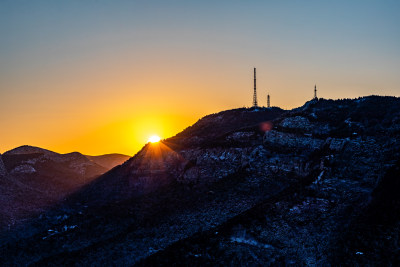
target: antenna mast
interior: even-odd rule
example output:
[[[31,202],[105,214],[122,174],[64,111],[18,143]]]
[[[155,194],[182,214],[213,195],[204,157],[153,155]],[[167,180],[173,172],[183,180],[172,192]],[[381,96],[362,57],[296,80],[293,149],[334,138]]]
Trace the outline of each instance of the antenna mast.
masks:
[[[256,68],[254,68],[254,87],[253,102],[253,107],[258,107],[257,99],[256,86]]]

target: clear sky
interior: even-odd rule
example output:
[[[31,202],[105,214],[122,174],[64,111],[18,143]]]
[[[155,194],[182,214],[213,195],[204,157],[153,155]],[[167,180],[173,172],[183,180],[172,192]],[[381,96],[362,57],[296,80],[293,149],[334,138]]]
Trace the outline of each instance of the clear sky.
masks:
[[[175,134],[207,114],[252,104],[253,78],[253,67],[257,67],[259,105],[266,105],[266,94],[270,92],[272,105],[288,109],[299,106],[313,97],[313,84],[317,83],[319,98],[350,98],[372,94],[400,96],[400,1],[323,1],[215,1],[110,1],[97,0],[77,1],[37,0],[33,1],[1,0],[0,5],[0,153],[23,144],[35,145],[63,153],[75,151],[91,154],[118,152],[131,155],[140,149],[153,133],[165,138]]]

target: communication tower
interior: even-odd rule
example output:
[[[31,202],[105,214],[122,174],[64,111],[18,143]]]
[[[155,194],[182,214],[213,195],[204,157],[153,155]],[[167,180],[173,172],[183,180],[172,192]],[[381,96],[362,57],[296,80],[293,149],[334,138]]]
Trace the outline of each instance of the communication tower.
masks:
[[[315,84],[314,91],[314,99],[317,99],[317,89]]]
[[[257,99],[256,84],[256,68],[254,68],[254,86],[253,101],[253,107],[258,107]]]

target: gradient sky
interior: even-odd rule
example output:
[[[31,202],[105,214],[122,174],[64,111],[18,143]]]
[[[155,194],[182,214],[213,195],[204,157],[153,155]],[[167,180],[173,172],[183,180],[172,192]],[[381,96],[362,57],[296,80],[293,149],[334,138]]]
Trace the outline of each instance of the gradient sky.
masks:
[[[257,67],[259,105],[266,105],[266,94],[270,92],[272,105],[288,109],[302,105],[313,96],[313,85],[317,83],[319,98],[350,98],[374,94],[400,96],[400,1],[215,1],[104,1],[100,0],[74,1],[36,1],[0,0],[0,153],[26,143],[63,153],[77,151],[88,154],[99,154],[117,152],[132,155],[144,145],[151,134],[158,134],[163,138],[170,137],[209,113],[252,105],[253,67]]]

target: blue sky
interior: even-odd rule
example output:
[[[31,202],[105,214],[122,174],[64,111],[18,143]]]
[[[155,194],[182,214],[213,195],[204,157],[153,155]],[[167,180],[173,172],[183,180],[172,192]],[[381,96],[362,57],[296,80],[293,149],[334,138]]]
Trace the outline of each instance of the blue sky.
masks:
[[[260,104],[266,106],[266,93],[270,92],[272,105],[288,108],[298,107],[313,96],[313,85],[317,84],[319,96],[327,98],[351,98],[366,95],[400,95],[400,1],[101,1],[12,1],[2,0],[0,6],[0,121],[7,130],[0,136],[10,148],[17,143],[36,143],[39,137],[45,135],[51,148],[61,146],[62,142],[50,137],[56,135],[64,140],[69,137],[54,130],[46,136],[47,129],[58,129],[86,135],[125,116],[140,117],[152,110],[154,115],[169,112],[175,116],[188,115],[176,129],[192,123],[200,116],[226,109],[252,105],[252,68],[257,67]],[[29,131],[29,135],[15,134]]]

